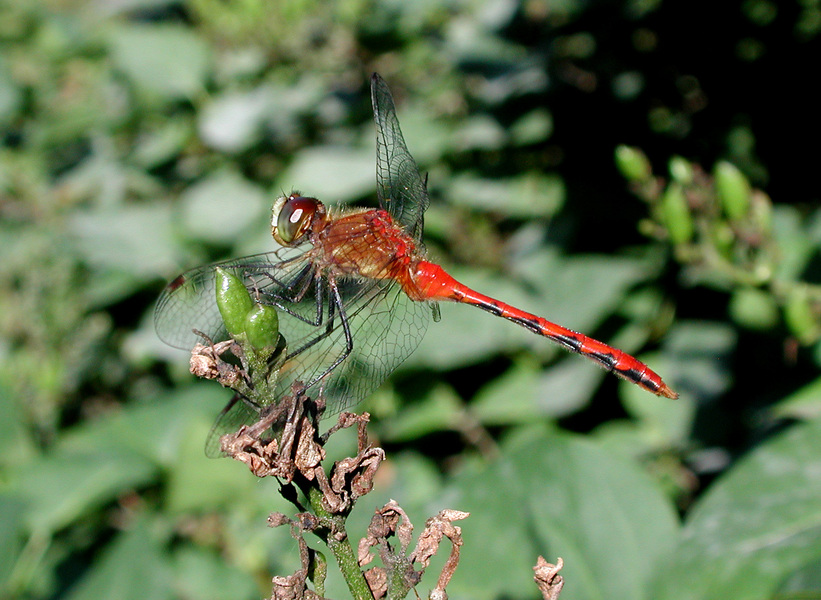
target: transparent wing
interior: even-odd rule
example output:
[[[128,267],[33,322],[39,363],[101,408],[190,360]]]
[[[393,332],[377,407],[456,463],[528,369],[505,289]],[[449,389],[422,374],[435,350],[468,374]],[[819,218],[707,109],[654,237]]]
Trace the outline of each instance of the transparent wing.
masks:
[[[418,243],[422,240],[424,213],[429,203],[425,182],[420,175],[417,164],[408,151],[398,121],[392,96],[386,83],[378,74],[374,73],[371,78],[371,92],[377,135],[377,191],[381,207],[388,211]]]

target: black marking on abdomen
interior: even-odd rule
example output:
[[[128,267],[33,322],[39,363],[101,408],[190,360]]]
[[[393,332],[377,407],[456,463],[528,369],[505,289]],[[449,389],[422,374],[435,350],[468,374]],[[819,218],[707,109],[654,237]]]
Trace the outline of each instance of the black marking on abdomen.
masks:
[[[474,305],[496,316],[504,317],[504,312],[502,308],[495,304],[482,302],[481,303],[477,303]]]
[[[609,371],[624,373],[624,372],[616,369],[617,359],[612,353],[589,352],[591,353],[585,353],[585,356],[589,356],[600,363]]]
[[[510,321],[520,325],[533,332],[539,335],[544,335],[542,327],[538,320],[534,319],[508,316],[502,315],[503,316]]]
[[[551,339],[553,339],[567,348],[572,351],[577,353],[581,353],[583,342],[581,339],[575,337],[569,336],[557,336]]]
[[[620,376],[630,381],[637,383],[653,392],[658,391],[659,387],[656,383],[646,377],[644,371],[639,371],[631,368],[623,371],[615,370],[614,372]]]

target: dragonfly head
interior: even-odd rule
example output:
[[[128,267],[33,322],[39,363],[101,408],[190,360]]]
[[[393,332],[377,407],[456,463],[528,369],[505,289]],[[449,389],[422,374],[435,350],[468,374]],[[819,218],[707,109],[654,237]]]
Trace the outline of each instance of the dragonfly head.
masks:
[[[277,242],[284,246],[294,246],[300,243],[309,230],[316,214],[324,214],[324,206],[316,199],[302,196],[297,193],[292,194],[278,198],[275,202],[272,209],[272,235]]]

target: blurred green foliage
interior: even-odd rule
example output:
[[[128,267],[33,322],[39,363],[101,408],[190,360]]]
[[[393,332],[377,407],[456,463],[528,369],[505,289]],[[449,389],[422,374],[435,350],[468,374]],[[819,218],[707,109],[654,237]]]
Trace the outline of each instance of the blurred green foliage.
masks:
[[[821,135],[813,78],[795,78],[787,64],[811,71],[820,48],[821,8],[817,2],[698,2],[398,1],[130,0],[126,2],[1,0],[0,5],[0,555],[0,596],[12,598],[259,598],[270,593],[269,577],[298,568],[296,546],[285,532],[266,529],[265,515],[285,508],[272,481],[257,482],[239,464],[204,458],[201,444],[227,393],[187,374],[185,353],[162,346],[151,327],[152,304],[165,282],[187,267],[270,249],[269,209],[275,195],[296,188],[331,203],[374,202],[374,136],[367,85],[369,72],[380,71],[394,92],[408,147],[429,177],[428,252],[467,284],[641,356],[683,396],[675,402],[652,397],[504,321],[465,307],[446,305],[418,351],[365,407],[376,416],[372,434],[389,451],[381,482],[353,516],[350,531],[362,531],[372,507],[394,497],[417,524],[443,507],[465,510],[463,560],[448,591],[451,598],[534,597],[530,568],[539,554],[565,558],[565,598],[739,598],[819,594],[821,462],[821,343],[821,220],[815,176],[817,156],[794,143]]]

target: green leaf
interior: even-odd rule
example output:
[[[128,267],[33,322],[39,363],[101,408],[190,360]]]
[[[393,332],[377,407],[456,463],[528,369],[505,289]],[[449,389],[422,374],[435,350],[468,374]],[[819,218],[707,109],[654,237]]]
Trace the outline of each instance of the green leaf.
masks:
[[[463,408],[461,401],[450,386],[438,385],[428,392],[420,402],[416,402],[391,419],[383,422],[381,428],[384,438],[396,443],[416,439],[434,432],[456,428],[456,420],[460,418]]]
[[[656,450],[662,448],[676,447],[687,444],[696,416],[696,404],[689,398],[672,399],[656,396],[635,385],[626,385],[621,388],[622,403],[626,410],[635,420],[648,450]],[[640,357],[660,372],[665,374],[673,370],[671,361],[662,359],[661,354],[656,354]]]
[[[818,340],[821,333],[821,328],[815,308],[815,300],[812,296],[812,291],[808,285],[794,286],[789,292],[784,309],[784,322],[801,343],[808,345]]]
[[[536,410],[534,406],[537,382],[540,371],[531,362],[523,362],[516,365],[478,391],[470,407],[472,413],[485,425],[500,425],[532,422]]]
[[[198,239],[228,245],[234,243],[245,231],[261,220],[270,220],[268,216],[270,208],[265,192],[233,170],[226,169],[215,172],[185,190],[180,199],[186,230]]]
[[[239,508],[238,504],[260,502],[258,482],[232,460],[211,460],[206,458],[203,448],[212,423],[208,420],[200,420],[180,433],[177,439],[176,460],[167,465],[167,480],[165,496],[165,505],[168,513],[172,515],[183,515],[217,510],[230,511]],[[243,506],[243,511],[249,507]]]
[[[517,260],[510,270],[537,290],[532,306],[518,306],[571,329],[590,334],[601,322],[624,304],[624,299],[630,288],[652,276],[656,268],[652,258],[642,259],[603,256],[591,254],[574,257],[564,257],[553,251],[540,251]]]
[[[172,584],[171,571],[165,549],[153,531],[152,520],[145,516],[132,523],[129,530],[119,534],[112,544],[106,548],[100,560],[94,566],[67,596],[67,600],[164,600],[176,597]]]
[[[508,179],[491,179],[468,173],[452,176],[448,183],[448,197],[455,204],[520,218],[529,217],[548,217],[554,215],[562,207],[565,197],[565,188],[561,178],[536,172],[527,172]]]
[[[551,113],[544,108],[538,108],[524,115],[511,125],[511,136],[514,143],[523,146],[542,142],[552,135],[554,127],[553,119]]]
[[[694,394],[696,398],[712,398],[720,394],[731,386],[730,355],[735,349],[737,334],[731,326],[716,322],[679,321],[670,331],[665,341],[665,345],[669,350],[669,371],[674,368],[675,372],[669,373],[678,393]]]
[[[23,544],[25,529],[23,520],[19,517],[25,513],[26,505],[24,499],[5,493],[0,493],[0,548],[3,548],[4,559],[0,563],[0,595],[3,595],[5,590],[9,590],[9,579],[20,555]]]
[[[772,598],[781,582],[808,563],[821,557],[821,448],[817,441],[821,436],[821,419],[792,428],[754,451],[714,484],[691,511],[682,533],[681,542],[665,568],[660,569],[651,597],[657,600],[699,600],[737,598],[752,600]]]
[[[175,158],[182,152],[186,144],[192,136],[193,128],[189,120],[181,118],[173,118],[162,122],[158,125],[145,127],[145,130],[133,152],[133,160],[146,169],[150,169]]]
[[[787,599],[792,598],[800,599],[807,598],[817,598],[821,597],[821,558],[810,561],[802,567],[793,573],[784,581],[779,586],[777,592],[773,595],[777,598],[783,598]]]
[[[419,347],[404,364],[404,368],[422,365],[441,370],[446,370],[475,363],[511,348],[521,347],[529,335],[526,331],[503,319],[478,311],[475,307],[442,303],[441,308],[442,320],[431,324]],[[465,284],[480,290],[492,289],[503,298],[507,299],[527,297],[523,290],[507,281],[497,279],[488,273],[473,269],[454,269],[451,274]]]
[[[272,102],[272,89],[263,87],[246,92],[227,92],[213,99],[203,110],[198,123],[199,133],[204,142],[218,151],[235,153],[245,150],[258,140],[263,132],[263,126]]]
[[[531,568],[540,553],[553,563],[559,555],[566,561],[562,574],[572,586],[571,598],[608,598],[616,589],[621,600],[644,599],[646,587],[652,575],[674,546],[678,527],[675,514],[669,503],[646,475],[631,464],[616,459],[579,436],[553,433],[535,427],[503,444],[498,460],[489,465],[479,465],[448,482],[448,505],[472,513],[462,525],[466,541],[462,549],[460,566],[448,590],[452,597],[457,595],[477,599],[532,597],[535,593]]]
[[[209,426],[231,396],[218,386],[205,382],[188,386],[184,390],[165,396],[156,396],[141,404],[131,404],[109,418],[83,424],[65,433],[61,441],[61,449],[66,452],[83,453],[100,452],[100,448],[121,448],[147,457],[152,461],[166,466],[177,463],[181,441],[189,429],[196,428],[203,423]]]
[[[172,263],[175,250],[170,206],[158,203],[119,207],[109,207],[75,212],[68,222],[76,244],[76,252],[92,267],[92,277],[86,292],[95,304],[108,304],[133,292],[145,282],[156,278],[158,273],[170,272],[176,268]]]
[[[507,141],[507,133],[497,120],[487,115],[480,114],[464,119],[461,126],[454,133],[454,144],[457,150],[463,152],[474,150],[498,150],[504,146]]]
[[[0,414],[4,416],[0,421],[0,466],[9,467],[32,458],[35,454],[36,446],[28,430],[21,403],[18,398],[4,381],[0,381]]]
[[[207,598],[211,600],[234,600],[259,598],[259,590],[252,576],[227,563],[224,558],[216,554],[198,549],[182,547],[175,557],[175,576],[179,597],[188,598]]]
[[[769,410],[774,418],[812,419],[816,419],[821,417],[821,378],[818,378],[777,403]]]
[[[110,51],[116,65],[138,88],[164,99],[173,100],[181,98],[191,98],[204,91],[206,82],[210,72],[210,51],[205,41],[191,29],[170,25],[121,25],[114,28],[109,36]]]
[[[373,149],[360,150],[339,146],[320,146],[303,150],[297,154],[293,162],[287,170],[277,178],[282,190],[298,189],[309,196],[331,203],[345,203],[373,192],[375,172],[375,158]]]
[[[16,85],[11,76],[6,65],[5,60],[0,59],[0,126],[4,127],[11,122],[13,118],[23,103],[23,94],[20,88]]]
[[[12,488],[15,492],[26,499],[25,523],[30,531],[53,532],[111,501],[125,491],[144,485],[157,476],[156,466],[139,454],[121,448],[100,446],[93,451],[87,452],[58,451],[25,465],[14,477]]]
[[[734,320],[743,326],[752,329],[764,331],[772,329],[779,323],[779,310],[777,302],[771,293],[757,288],[744,287],[733,290],[728,309]]]

